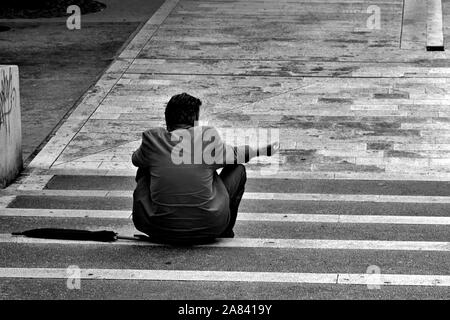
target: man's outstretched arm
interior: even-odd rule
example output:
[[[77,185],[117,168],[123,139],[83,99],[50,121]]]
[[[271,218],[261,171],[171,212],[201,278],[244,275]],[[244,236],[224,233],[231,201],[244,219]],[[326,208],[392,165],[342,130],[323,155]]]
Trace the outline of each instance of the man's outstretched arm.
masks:
[[[278,152],[279,146],[278,141],[259,148],[252,148],[251,146],[247,145],[232,147],[234,152],[234,164],[245,163],[249,162],[252,158],[262,156],[271,156],[277,152]]]
[[[271,156],[279,151],[279,143],[275,142],[259,148],[253,148],[252,146],[248,145],[233,146],[226,143],[222,140],[217,130],[213,127],[210,127],[205,137],[206,141],[213,141],[213,143],[209,145],[205,151],[208,155],[211,150],[214,150],[214,163],[220,167],[229,164],[240,164],[249,162],[252,158],[260,156]]]

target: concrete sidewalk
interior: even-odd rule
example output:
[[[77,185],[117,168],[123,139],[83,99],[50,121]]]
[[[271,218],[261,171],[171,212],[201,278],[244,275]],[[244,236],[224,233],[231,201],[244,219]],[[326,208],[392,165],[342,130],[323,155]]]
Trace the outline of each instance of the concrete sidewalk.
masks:
[[[0,248],[5,259],[0,262],[0,281],[5,297],[86,298],[250,298],[254,299],[347,298],[425,298],[449,299],[449,266],[450,153],[449,52],[427,52],[424,25],[408,25],[408,32],[402,32],[403,0],[277,1],[167,0],[108,69],[50,141],[31,163],[19,181],[0,193]],[[93,229],[113,229],[129,236],[135,232],[129,217],[135,169],[130,162],[131,153],[139,146],[142,131],[163,124],[164,105],[173,94],[187,91],[203,100],[202,120],[220,127],[279,129],[281,150],[279,158],[255,161],[247,165],[250,179],[240,212],[235,239],[222,239],[215,245],[185,249],[121,242],[108,245],[62,241],[43,241],[11,237],[8,233],[22,229],[48,226]],[[71,265],[81,266],[84,286],[81,291],[68,291],[64,285],[65,269]],[[368,28],[369,4],[380,7],[381,29]],[[373,266],[381,272],[381,288],[371,291]],[[273,166],[279,165],[271,176],[262,176],[261,169]],[[444,5],[444,21],[450,11]]]
[[[449,55],[445,52],[427,52],[423,49],[408,50],[400,49],[402,1],[391,0],[381,5],[381,29],[367,29],[366,2],[305,3],[297,2],[214,2],[168,1],[158,15],[153,17],[104,75],[93,90],[89,92],[74,113],[29,167],[61,172],[104,174],[133,173],[128,156],[137,145],[142,131],[151,126],[161,124],[164,105],[172,95],[184,91],[199,96],[204,102],[203,119],[220,126],[279,128],[282,151],[280,160],[282,175],[290,176],[293,171],[297,176],[399,179],[450,179],[448,168],[450,152],[448,134],[447,90],[449,70],[445,65]]]

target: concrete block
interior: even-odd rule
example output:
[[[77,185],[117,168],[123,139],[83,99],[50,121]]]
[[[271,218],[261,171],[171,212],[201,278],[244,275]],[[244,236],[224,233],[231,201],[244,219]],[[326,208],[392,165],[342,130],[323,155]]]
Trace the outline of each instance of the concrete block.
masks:
[[[19,83],[19,74],[17,66],[0,66],[0,188],[4,188],[9,183],[14,180],[22,168],[23,164],[22,160],[21,133],[21,117],[20,106]]]
[[[427,3],[427,51],[444,51],[444,45],[443,22],[442,4],[441,0],[428,0]]]

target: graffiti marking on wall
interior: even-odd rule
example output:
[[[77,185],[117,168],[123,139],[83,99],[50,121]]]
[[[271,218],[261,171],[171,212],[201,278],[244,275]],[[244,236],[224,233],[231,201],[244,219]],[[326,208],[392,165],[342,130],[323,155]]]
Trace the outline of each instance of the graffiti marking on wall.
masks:
[[[13,77],[12,72],[6,72],[3,70],[0,71],[0,129],[5,128],[7,135],[10,131],[10,117],[8,117],[11,113],[16,102],[16,89],[13,83]]]

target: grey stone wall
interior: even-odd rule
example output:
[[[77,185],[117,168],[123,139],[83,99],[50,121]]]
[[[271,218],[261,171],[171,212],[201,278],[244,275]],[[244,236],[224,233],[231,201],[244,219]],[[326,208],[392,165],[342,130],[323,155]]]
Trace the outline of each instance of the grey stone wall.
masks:
[[[19,93],[19,74],[17,66],[4,66],[0,65],[0,188],[3,188],[15,178],[22,168],[21,127],[20,96]]]

